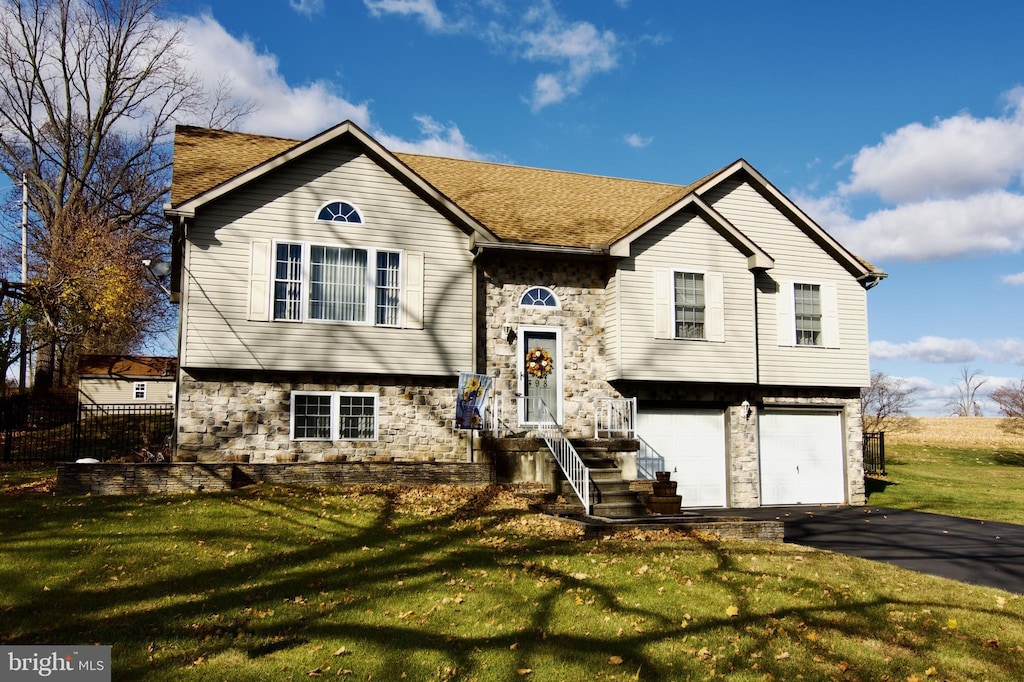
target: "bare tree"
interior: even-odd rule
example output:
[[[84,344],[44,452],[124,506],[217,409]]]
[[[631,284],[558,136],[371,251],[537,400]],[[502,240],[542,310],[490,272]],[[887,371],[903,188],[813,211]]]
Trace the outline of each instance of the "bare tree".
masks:
[[[221,82],[211,98],[204,96],[198,78],[187,66],[188,57],[180,28],[158,18],[159,0],[0,0],[0,171],[19,184],[24,176],[29,186],[31,277],[35,281],[26,302],[39,304],[44,335],[56,344],[66,319],[57,320],[52,313],[67,303],[38,298],[56,293],[65,274],[57,265],[69,243],[67,232],[78,221],[108,231],[126,256],[139,260],[167,258],[169,230],[160,210],[170,182],[171,153],[169,141],[178,120],[235,121],[252,107],[247,104],[233,106],[227,83]],[[138,267],[136,286],[152,287]],[[152,306],[155,300],[138,297],[136,304]],[[75,329],[97,328],[97,322],[83,323]],[[106,248],[94,250],[97,257],[110,255]],[[146,311],[131,311],[141,321]]]
[[[965,366],[960,370],[960,375],[955,386],[958,392],[958,396],[947,401],[947,407],[953,416],[965,417],[970,416],[982,416],[978,393],[982,386],[987,382],[987,378],[982,378],[980,370],[972,370],[969,366]]]
[[[1012,384],[995,389],[990,394],[991,399],[999,405],[1001,414],[1006,418],[1000,424],[1001,428],[1012,433],[1024,433],[1024,377],[1016,385]]]
[[[905,428],[914,421],[908,412],[916,405],[915,395],[916,388],[907,386],[905,379],[891,376],[877,370],[871,376],[870,386],[861,390],[861,408],[864,431],[874,432]]]

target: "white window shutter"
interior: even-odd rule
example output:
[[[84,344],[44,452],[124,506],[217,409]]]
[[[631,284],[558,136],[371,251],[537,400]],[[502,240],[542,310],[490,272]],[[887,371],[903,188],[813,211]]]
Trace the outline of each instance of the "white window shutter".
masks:
[[[776,296],[778,346],[796,346],[795,310],[793,282],[786,280],[777,280],[778,292]]]
[[[251,257],[249,277],[249,301],[248,320],[265,321],[269,320],[270,300],[270,264],[271,244],[270,240],[262,239],[253,239],[251,243]]]
[[[412,329],[423,329],[424,279],[424,253],[402,252],[402,288],[403,310],[402,327]]]
[[[822,326],[823,346],[830,348],[840,348],[838,297],[837,287],[835,283],[826,283],[821,285],[820,289],[822,312]]]
[[[724,276],[720,273],[706,273],[705,278],[705,308],[707,336],[707,340],[717,342],[725,342],[724,311]]]
[[[671,327],[672,314],[672,274],[670,270],[656,269],[654,273],[654,338],[673,338]]]

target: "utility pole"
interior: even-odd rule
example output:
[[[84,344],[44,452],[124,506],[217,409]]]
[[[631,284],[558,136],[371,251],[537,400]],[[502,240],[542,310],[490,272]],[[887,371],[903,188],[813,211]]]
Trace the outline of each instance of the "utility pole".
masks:
[[[22,193],[22,248],[21,283],[23,287],[27,284],[27,233],[28,211],[28,192],[27,173],[23,172]],[[21,324],[20,333],[19,387],[23,393],[26,388],[28,370],[28,346],[26,338],[27,332],[27,323],[23,320]]]

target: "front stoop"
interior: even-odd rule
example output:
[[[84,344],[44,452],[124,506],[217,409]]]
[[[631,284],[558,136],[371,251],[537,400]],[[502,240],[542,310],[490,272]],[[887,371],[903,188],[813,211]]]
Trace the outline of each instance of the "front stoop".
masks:
[[[593,440],[573,443],[590,472],[592,485],[591,490],[592,516],[608,518],[632,518],[646,516],[646,509],[635,491],[631,489],[630,482],[623,479],[621,470],[617,465],[614,457],[605,446],[593,444]],[[575,494],[569,484],[558,470],[558,491],[567,498],[575,499]],[[552,457],[552,464],[557,467]]]

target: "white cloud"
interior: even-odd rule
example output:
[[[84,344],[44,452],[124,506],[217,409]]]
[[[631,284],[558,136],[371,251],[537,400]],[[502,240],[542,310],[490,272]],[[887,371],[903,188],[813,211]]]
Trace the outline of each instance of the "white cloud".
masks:
[[[886,136],[881,144],[860,150],[853,161],[851,179],[839,189],[845,194],[874,193],[887,202],[911,202],[943,197],[963,197],[979,192],[1009,186],[1024,170],[1024,112],[1018,108],[1012,117],[977,119],[967,114],[936,121],[930,128],[915,122]]]
[[[1020,191],[1024,167],[1024,87],[1018,87],[1003,94],[1007,106],[1001,116],[978,118],[966,113],[933,121],[931,125],[913,123],[885,136],[880,144],[863,148],[851,159],[851,175],[829,196],[803,199],[805,210],[849,248],[871,260],[886,259],[922,261],[998,252],[1017,252],[1024,249],[1024,192]],[[851,214],[851,201],[874,197],[891,205],[858,218]]]
[[[1024,286],[1024,272],[1008,275],[1003,276],[1001,279],[1003,283],[1013,286]]]
[[[351,120],[365,128],[369,128],[370,118],[367,104],[351,102],[338,93],[334,85],[328,82],[318,81],[299,86],[290,85],[280,73],[276,56],[258,51],[251,40],[232,37],[210,14],[186,19],[184,32],[192,54],[192,65],[208,89],[212,91],[223,78],[229,78],[234,97],[256,102],[260,108],[241,123],[247,131],[285,137],[305,138],[344,120]]]
[[[862,221],[855,221],[843,213],[841,202],[824,200],[818,202],[807,211],[813,211],[816,206],[834,206],[834,212],[818,216],[824,226],[845,245],[855,252],[869,259],[896,259],[910,261],[922,261],[951,258],[964,255],[998,252],[1016,252],[1024,248],[1024,196],[1001,190],[996,190],[959,199],[939,199],[905,204],[871,213]]]
[[[968,339],[952,339],[934,336],[924,336],[917,340],[897,344],[885,341],[874,341],[870,343],[870,355],[873,360],[904,360],[934,363],[945,363],[964,364],[983,361],[1024,365],[1024,339],[999,339],[979,341]]]
[[[396,14],[402,16],[412,16],[420,19],[429,30],[440,31],[446,29],[444,16],[437,7],[434,0],[364,0],[364,4],[373,16],[377,17],[387,14]]]
[[[324,0],[289,0],[289,4],[291,8],[300,14],[310,17],[323,13],[325,7]]]
[[[373,16],[395,15],[418,18],[429,30],[469,36],[480,39],[492,47],[507,52],[512,58],[555,66],[536,76],[527,101],[534,112],[578,94],[593,76],[616,68],[621,47],[619,39],[613,31],[599,29],[591,23],[584,21],[568,22],[562,18],[549,0],[535,0],[517,16],[502,2],[484,2],[477,5],[457,4],[458,17],[442,15],[434,0],[364,0],[365,5]]]
[[[419,123],[421,135],[420,140],[407,140],[379,131],[374,132],[375,138],[389,150],[476,160],[488,160],[488,156],[476,151],[465,139],[456,124],[442,125],[431,117],[424,115],[418,115],[413,118]]]
[[[635,148],[643,148],[649,146],[653,141],[653,137],[644,137],[634,133],[626,135],[624,140],[628,146]]]
[[[522,55],[526,60],[552,62],[563,66],[557,72],[540,74],[535,81],[530,107],[535,111],[551,104],[560,102],[570,95],[578,94],[593,75],[611,70],[617,66],[619,45],[616,35],[611,31],[599,31],[594,25],[587,22],[566,23],[548,6],[533,14],[536,18],[537,28],[529,27],[518,33],[518,40],[523,46]]]

